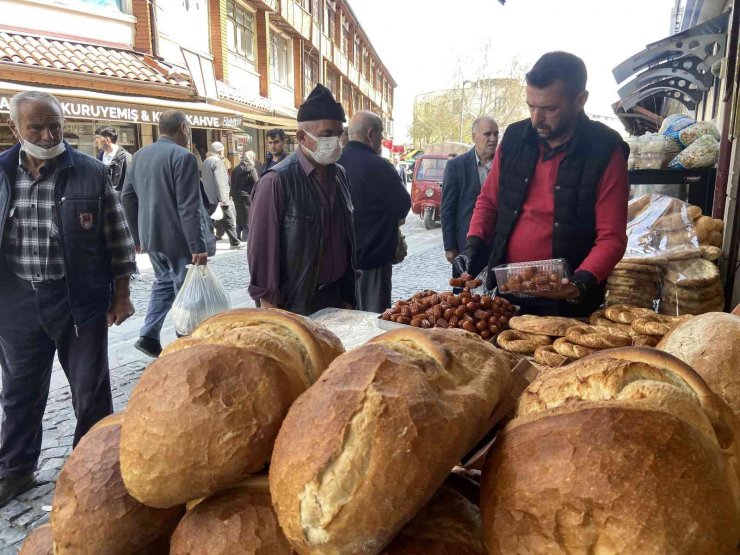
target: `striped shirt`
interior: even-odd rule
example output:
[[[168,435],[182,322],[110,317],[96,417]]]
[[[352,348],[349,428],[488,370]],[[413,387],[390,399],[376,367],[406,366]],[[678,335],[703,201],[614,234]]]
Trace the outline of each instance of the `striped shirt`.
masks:
[[[55,280],[65,277],[64,259],[59,234],[57,211],[54,199],[54,192],[59,170],[55,161],[48,161],[40,169],[38,178],[34,178],[25,166],[22,152],[13,188],[11,205],[4,231],[3,244],[4,261],[8,268],[21,279],[33,282]],[[126,223],[120,202],[108,183],[103,200],[105,245],[111,256],[111,267],[114,279],[123,278],[135,272],[135,258],[134,243]]]

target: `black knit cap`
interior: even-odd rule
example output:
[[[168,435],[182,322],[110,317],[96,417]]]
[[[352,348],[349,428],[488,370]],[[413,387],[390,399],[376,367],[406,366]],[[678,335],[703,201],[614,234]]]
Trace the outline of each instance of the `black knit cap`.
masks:
[[[297,122],[324,120],[333,120],[346,122],[346,118],[344,110],[341,104],[336,102],[330,90],[321,84],[317,84],[300,107],[297,114]]]

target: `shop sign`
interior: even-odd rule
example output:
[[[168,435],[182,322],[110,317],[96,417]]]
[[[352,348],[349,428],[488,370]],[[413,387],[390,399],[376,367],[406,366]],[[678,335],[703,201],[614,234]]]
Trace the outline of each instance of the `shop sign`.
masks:
[[[84,99],[68,99],[64,97],[59,97],[65,117],[73,119],[86,119],[147,124],[158,124],[160,116],[166,109],[151,106],[141,105],[127,106],[119,103]],[[242,120],[241,116],[212,113],[183,109],[192,127],[224,129],[236,129],[240,128]],[[9,112],[10,99],[14,95],[0,93],[0,114]]]

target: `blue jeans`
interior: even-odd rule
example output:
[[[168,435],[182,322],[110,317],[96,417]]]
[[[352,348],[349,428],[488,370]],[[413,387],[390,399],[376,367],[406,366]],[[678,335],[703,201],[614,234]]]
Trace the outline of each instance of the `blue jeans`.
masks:
[[[192,257],[175,257],[171,258],[160,252],[147,252],[153,267],[155,275],[155,281],[152,287],[151,294],[144,325],[140,331],[140,336],[149,338],[159,341],[161,328],[179,290],[184,282],[187,272],[186,266],[192,263]]]

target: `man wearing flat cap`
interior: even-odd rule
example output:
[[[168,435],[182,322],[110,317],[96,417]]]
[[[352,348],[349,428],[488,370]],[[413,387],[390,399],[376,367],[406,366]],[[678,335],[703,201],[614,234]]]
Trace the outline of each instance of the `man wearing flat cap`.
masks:
[[[324,308],[352,308],[356,307],[354,256],[355,241],[353,227],[350,185],[343,168],[335,163],[341,155],[340,137],[346,120],[344,110],[327,88],[319,83],[299,109],[297,116],[298,128],[296,136],[299,148],[263,175],[254,187],[248,243],[248,260],[250,271],[249,295],[263,308],[277,307],[306,316]]]

